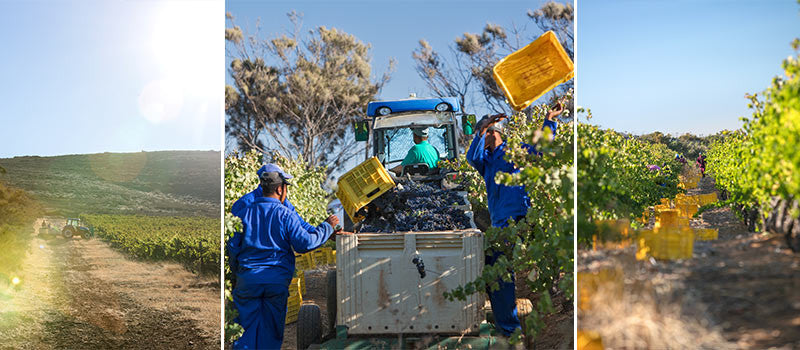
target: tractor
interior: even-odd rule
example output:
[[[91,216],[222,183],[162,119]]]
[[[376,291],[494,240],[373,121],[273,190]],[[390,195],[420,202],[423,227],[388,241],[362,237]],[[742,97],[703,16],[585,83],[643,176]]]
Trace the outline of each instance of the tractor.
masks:
[[[472,135],[476,116],[461,113],[461,130],[458,129],[457,111],[461,110],[456,99],[452,98],[443,99],[454,106],[442,110],[438,108],[431,110],[414,110],[395,113],[396,107],[384,115],[377,112],[372,117],[354,122],[355,141],[371,141],[371,151],[366,158],[375,156],[386,169],[391,169],[403,161],[409,149],[414,145],[412,128],[429,128],[428,142],[440,152],[440,160],[455,160],[462,151],[459,146],[459,131],[465,135]],[[407,165],[397,174],[391,173],[391,175],[429,184],[435,187],[449,190],[464,191],[463,187],[454,182],[456,171],[440,168],[429,169],[425,163]],[[344,215],[344,231],[357,231],[357,228],[348,215]],[[381,106],[395,106],[396,101],[380,101]],[[370,105],[379,103],[371,101]]]
[[[81,219],[76,218],[68,218],[66,224],[63,228],[61,232],[64,238],[71,238],[76,235],[80,235],[82,238],[87,239],[92,236],[92,230],[82,225]]]

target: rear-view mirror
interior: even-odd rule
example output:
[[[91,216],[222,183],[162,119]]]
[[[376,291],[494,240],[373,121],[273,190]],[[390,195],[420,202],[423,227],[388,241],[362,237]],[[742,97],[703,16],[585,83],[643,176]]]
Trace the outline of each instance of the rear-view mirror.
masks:
[[[462,115],[461,121],[462,123],[462,129],[464,134],[467,135],[472,135],[474,132],[474,127],[476,123],[476,117],[473,113],[468,115]]]
[[[355,140],[358,142],[364,141],[368,141],[369,135],[369,129],[367,121],[355,121],[354,124],[354,128]]]

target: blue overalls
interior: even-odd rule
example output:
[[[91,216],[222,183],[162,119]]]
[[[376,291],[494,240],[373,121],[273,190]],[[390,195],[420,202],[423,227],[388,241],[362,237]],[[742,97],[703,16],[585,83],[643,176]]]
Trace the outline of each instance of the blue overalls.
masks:
[[[287,310],[288,286],[295,272],[295,259],[294,252],[304,253],[316,249],[328,240],[333,232],[331,225],[325,222],[314,228],[314,232],[305,229],[302,220],[297,213],[274,198],[264,197],[255,197],[252,203],[239,212],[243,225],[243,232],[235,234],[228,244],[229,262],[237,277],[236,285],[233,293],[233,300],[239,314],[236,320],[245,330],[242,336],[234,344],[234,349],[280,349],[282,343]]]
[[[485,148],[485,135],[476,134],[467,153],[466,157],[469,164],[477,170],[484,179],[487,191],[488,208],[493,226],[500,228],[507,227],[509,219],[519,220],[526,215],[531,203],[524,186],[506,186],[495,182],[496,172],[517,173],[521,169],[515,169],[513,164],[503,159],[508,145],[504,142],[492,152]],[[517,314],[514,278],[512,274],[512,282],[499,281],[500,287],[497,291],[491,291],[487,288],[492,309],[497,327],[506,335],[510,335],[516,329],[521,327]],[[503,252],[496,252],[486,256],[486,265],[493,265]],[[549,127],[554,135],[557,128],[557,123],[545,119],[544,127]],[[539,153],[532,145],[523,144],[529,153]]]

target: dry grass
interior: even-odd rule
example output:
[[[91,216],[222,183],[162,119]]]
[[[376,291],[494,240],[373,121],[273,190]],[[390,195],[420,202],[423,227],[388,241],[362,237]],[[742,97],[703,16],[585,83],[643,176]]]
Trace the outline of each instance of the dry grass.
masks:
[[[622,290],[610,283],[600,285],[589,301],[590,309],[579,311],[579,328],[598,332],[601,336],[603,344],[608,349],[735,349],[736,345],[725,340],[719,327],[715,325],[702,303],[684,288],[682,281],[675,279],[675,275],[664,266],[652,265],[652,263],[638,263],[622,251],[616,251],[601,259],[603,264],[591,264],[590,271],[599,268],[618,268],[624,271],[624,286]],[[592,252],[592,254],[605,254],[610,252]]]

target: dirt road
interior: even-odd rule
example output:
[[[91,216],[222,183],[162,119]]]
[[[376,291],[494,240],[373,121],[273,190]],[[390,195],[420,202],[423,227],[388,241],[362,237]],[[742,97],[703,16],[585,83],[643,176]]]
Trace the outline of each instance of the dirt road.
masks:
[[[691,221],[691,227],[719,228],[719,238],[713,241],[695,242],[693,259],[674,261],[635,261],[633,248],[618,250],[588,251],[584,250],[579,252],[579,271],[594,271],[607,268],[620,268],[624,276],[622,292],[608,287],[591,299],[591,309],[579,313],[579,328],[598,331],[607,347],[736,348],[800,348],[800,255],[792,253],[782,235],[747,232],[747,229],[729,208],[718,208],[703,213],[700,218]],[[709,193],[714,191],[713,179],[705,178],[690,194]]]
[[[0,292],[0,349],[48,349],[52,348],[91,349],[123,348],[128,349],[218,349],[220,342],[220,290],[216,276],[198,277],[177,264],[144,262],[129,259],[98,239],[66,239],[58,237],[46,238],[37,237],[32,240],[18,287]]]

